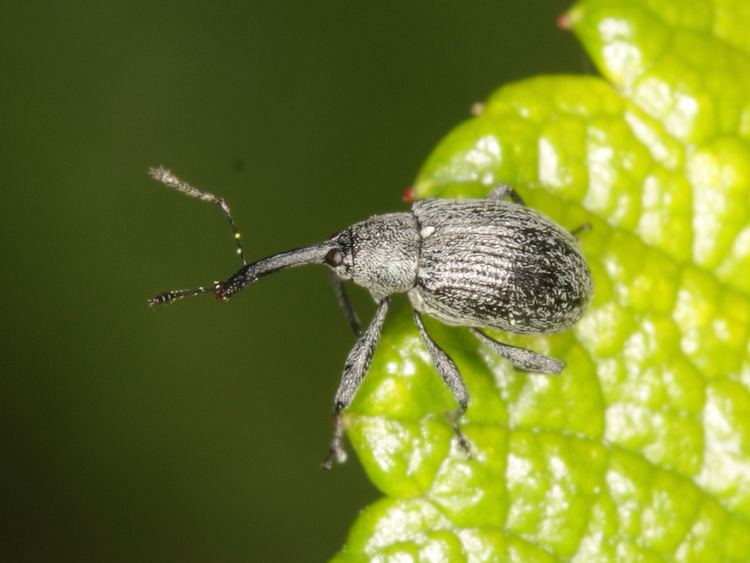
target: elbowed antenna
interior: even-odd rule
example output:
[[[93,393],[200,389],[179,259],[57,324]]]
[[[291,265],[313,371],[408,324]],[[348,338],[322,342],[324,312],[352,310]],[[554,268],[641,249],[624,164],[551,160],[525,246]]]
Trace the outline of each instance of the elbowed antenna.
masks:
[[[275,272],[294,267],[312,264],[323,264],[327,253],[334,246],[330,241],[310,246],[290,250],[266,257],[244,266],[224,282],[216,281],[209,287],[203,286],[191,289],[174,290],[162,293],[148,300],[150,306],[169,304],[180,299],[206,293],[213,292],[218,300],[227,300],[237,292],[264,277]]]
[[[149,168],[149,175],[162,184],[195,198],[216,204],[225,216],[231,228],[236,247],[236,252],[242,260],[243,267],[225,282],[214,281],[210,286],[201,286],[196,288],[175,290],[162,293],[148,300],[150,306],[169,304],[180,299],[214,291],[217,299],[225,300],[241,289],[253,283],[262,277],[277,271],[292,267],[309,264],[323,263],[327,252],[333,245],[328,241],[315,245],[291,250],[261,259],[251,264],[247,263],[239,232],[230,210],[224,199],[209,192],[200,190],[182,180],[162,166]]]
[[[241,235],[232,216],[230,208],[224,199],[209,192],[200,190],[180,179],[167,169],[162,166],[150,167],[148,171],[150,176],[157,181],[167,186],[192,197],[218,205],[228,222],[232,231],[235,242],[237,255],[241,258],[243,265],[247,265],[247,262],[241,240]]]

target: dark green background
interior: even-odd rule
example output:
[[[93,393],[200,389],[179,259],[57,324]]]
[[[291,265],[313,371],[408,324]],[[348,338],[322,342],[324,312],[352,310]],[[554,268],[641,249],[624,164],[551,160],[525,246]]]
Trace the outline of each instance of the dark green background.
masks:
[[[555,29],[555,17],[568,6],[565,1],[457,1],[411,0],[404,2],[226,2],[202,5],[182,2],[58,2],[42,7],[4,5],[0,27],[1,236],[3,268],[0,427],[3,437],[0,560],[15,561],[320,561],[338,551],[359,508],[378,497],[355,459],[329,474],[318,469],[330,436],[329,410],[344,358],[353,341],[321,268],[291,271],[257,285],[225,305],[205,297],[158,310],[147,310],[145,299],[157,291],[209,282],[232,272],[238,264],[224,219],[210,206],[160,187],[146,177],[146,166],[163,163],[193,183],[227,197],[240,224],[251,258],[317,240],[375,212],[405,209],[399,197],[432,147],[449,129],[468,116],[469,107],[502,83],[540,73],[586,71],[584,55],[572,36]],[[357,292],[356,301],[367,317],[372,309],[365,292]]]

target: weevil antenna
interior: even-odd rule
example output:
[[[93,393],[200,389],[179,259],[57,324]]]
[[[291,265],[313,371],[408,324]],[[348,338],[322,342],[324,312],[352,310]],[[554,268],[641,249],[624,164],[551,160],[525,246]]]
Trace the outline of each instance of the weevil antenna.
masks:
[[[224,199],[213,194],[198,189],[180,179],[167,169],[161,166],[149,168],[149,175],[158,182],[192,197],[218,205],[228,221],[233,234],[236,246],[236,253],[240,256],[243,266],[248,264],[241,241],[241,235],[231,214],[230,209]],[[180,290],[190,292],[206,288],[196,288],[196,290]],[[189,293],[182,296],[193,295]]]
[[[186,297],[191,297],[197,295],[214,291],[216,286],[220,282],[214,282],[213,286],[207,287],[202,286],[197,288],[174,290],[161,293],[148,300],[148,305],[151,307],[161,305],[166,305]]]
[[[182,289],[163,292],[148,300],[149,306],[166,305],[183,298],[213,292],[218,300],[226,300],[242,289],[254,283],[267,275],[283,270],[295,267],[312,264],[324,264],[326,255],[335,244],[331,242],[325,242],[320,244],[284,251],[245,265],[225,281],[216,281],[210,286],[202,286],[191,289]]]

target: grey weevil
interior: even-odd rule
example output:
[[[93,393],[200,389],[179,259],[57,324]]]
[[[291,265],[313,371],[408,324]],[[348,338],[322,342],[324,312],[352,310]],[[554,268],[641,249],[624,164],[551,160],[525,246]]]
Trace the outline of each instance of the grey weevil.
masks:
[[[162,167],[150,169],[152,178],[183,193],[218,205],[229,222],[243,266],[225,281],[217,281],[209,286],[164,292],[149,300],[150,305],[164,305],[185,297],[213,292],[218,300],[225,300],[267,275],[292,267],[320,263],[329,266],[337,298],[357,339],[346,360],[334,402],[335,431],[323,468],[330,469],[333,461],[344,462],[342,412],[350,405],[371,363],[393,294],[406,293],[413,307],[413,318],[435,367],[455,397],[459,408],[446,414],[461,447],[470,457],[470,448],[458,425],[468,406],[470,396],[455,363],[430,337],[420,315],[427,314],[449,325],[466,326],[480,342],[521,370],[557,375],[564,367],[564,362],[526,349],[499,342],[478,329],[491,328],[518,334],[550,334],[570,328],[584,315],[594,290],[590,270],[577,245],[576,233],[587,225],[569,232],[541,213],[525,206],[519,195],[509,186],[501,183],[484,199],[431,199],[414,201],[410,211],[377,215],[349,227],[321,243],[285,251],[248,264],[232,214],[223,199],[190,186]],[[377,306],[369,326],[362,331],[342,282],[349,281],[368,289]]]

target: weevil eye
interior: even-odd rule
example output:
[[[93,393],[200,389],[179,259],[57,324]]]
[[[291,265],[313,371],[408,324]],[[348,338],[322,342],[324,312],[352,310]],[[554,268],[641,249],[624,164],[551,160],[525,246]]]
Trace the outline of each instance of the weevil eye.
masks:
[[[340,249],[336,248],[331,248],[327,253],[324,258],[324,262],[330,266],[334,268],[340,266],[343,262],[343,255]]]

